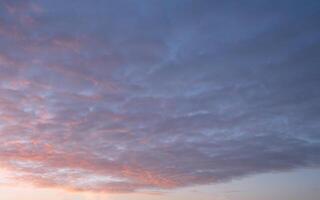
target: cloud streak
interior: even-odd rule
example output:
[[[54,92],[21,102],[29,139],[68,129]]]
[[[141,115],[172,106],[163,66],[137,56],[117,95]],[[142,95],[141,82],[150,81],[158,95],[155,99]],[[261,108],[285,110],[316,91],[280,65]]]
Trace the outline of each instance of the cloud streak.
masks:
[[[298,1],[264,1],[231,1],[220,3],[213,1],[186,1],[80,1],[74,2],[52,1],[1,1],[0,24],[0,167],[12,172],[12,180],[30,183],[40,187],[59,187],[71,190],[121,193],[141,191],[150,191],[221,182],[253,174],[309,167],[318,168],[320,163],[320,104],[318,57],[320,45],[319,2],[307,1],[302,4]]]

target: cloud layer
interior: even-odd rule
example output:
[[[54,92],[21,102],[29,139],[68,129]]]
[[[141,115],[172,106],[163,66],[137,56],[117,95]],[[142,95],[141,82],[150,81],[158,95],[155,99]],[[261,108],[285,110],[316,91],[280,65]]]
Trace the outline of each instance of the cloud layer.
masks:
[[[220,182],[252,174],[308,167],[319,167],[320,161],[320,79],[319,58],[320,46],[320,5],[318,1],[192,1],[188,0],[180,1],[111,1],[9,1],[0,1],[0,167],[12,171],[10,179],[30,183],[40,187],[61,187],[66,189],[84,191],[119,192],[149,191]]]

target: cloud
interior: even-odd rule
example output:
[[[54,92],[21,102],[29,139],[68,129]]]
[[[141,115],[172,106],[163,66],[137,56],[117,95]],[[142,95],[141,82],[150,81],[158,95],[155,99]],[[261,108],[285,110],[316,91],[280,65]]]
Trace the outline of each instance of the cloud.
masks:
[[[299,1],[266,1],[258,4],[254,1],[234,1],[218,3],[211,1],[167,1],[98,1],[94,3],[86,1],[69,2],[55,1],[3,1],[0,19],[0,166],[11,172],[11,180],[30,183],[40,187],[58,187],[79,191],[116,192],[148,192],[204,184],[210,184],[259,173],[290,170],[307,167],[320,167],[320,136],[319,132],[320,106],[318,55],[320,44],[318,20],[319,11],[316,0],[300,5]]]

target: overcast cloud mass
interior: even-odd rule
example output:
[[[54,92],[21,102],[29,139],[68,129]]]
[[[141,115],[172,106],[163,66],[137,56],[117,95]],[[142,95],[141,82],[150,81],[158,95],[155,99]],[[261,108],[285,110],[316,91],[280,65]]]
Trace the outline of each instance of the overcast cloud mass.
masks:
[[[21,181],[40,187],[55,187],[80,191],[97,191],[121,193],[140,191],[154,191],[229,181],[253,174],[308,168],[319,168],[320,164],[320,55],[320,1],[314,0],[299,1],[295,0],[242,1],[186,0],[163,1],[157,0],[99,0],[55,1],[0,0],[0,167],[11,172],[5,184]]]

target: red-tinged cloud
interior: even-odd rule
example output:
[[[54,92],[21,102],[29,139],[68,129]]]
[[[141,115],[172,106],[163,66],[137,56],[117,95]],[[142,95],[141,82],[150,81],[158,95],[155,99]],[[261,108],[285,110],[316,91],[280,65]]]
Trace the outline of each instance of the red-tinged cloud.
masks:
[[[307,167],[318,168],[320,163],[319,104],[320,100],[319,85],[319,6],[308,6],[297,1],[281,3],[267,1],[258,3],[251,1],[235,6],[209,1],[97,1],[43,1],[0,1],[0,167],[10,172],[10,182],[21,182],[41,187],[57,187],[75,191],[114,192],[120,193],[146,191],[151,192],[197,185],[210,184],[259,173],[290,170]]]

